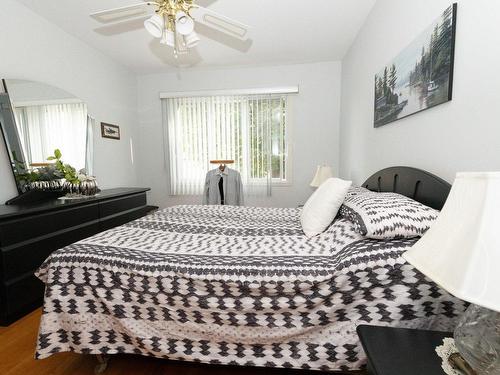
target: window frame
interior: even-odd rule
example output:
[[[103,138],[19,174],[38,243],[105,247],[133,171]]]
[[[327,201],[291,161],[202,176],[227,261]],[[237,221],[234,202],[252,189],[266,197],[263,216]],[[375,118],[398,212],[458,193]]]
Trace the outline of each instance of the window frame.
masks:
[[[245,100],[246,106],[239,106],[240,112],[247,111],[251,97],[269,96],[283,100],[286,104],[285,109],[284,140],[278,132],[280,146],[278,156],[283,155],[285,162],[278,172],[286,178],[279,177],[269,178],[266,172],[262,178],[250,178],[249,172],[245,172],[245,178],[246,184],[260,186],[273,186],[280,187],[293,185],[293,158],[294,108],[294,94],[299,94],[298,86],[290,87],[269,89],[229,90],[217,90],[205,91],[160,93],[160,98],[168,100],[162,100],[162,106],[164,130],[165,160],[169,177],[170,195],[198,195],[198,193],[190,192],[193,188],[189,181],[177,180],[178,177],[184,178],[184,176],[176,176],[177,172],[172,175],[172,169],[177,171],[177,161],[172,161],[172,156],[177,160],[176,156],[171,154],[171,137],[176,131],[170,135],[171,129],[168,122],[176,116],[174,112],[169,112],[169,108],[175,108],[171,105],[178,105],[185,99],[190,99],[194,101],[198,97],[204,98],[222,96],[228,97],[235,96]],[[239,163],[245,162],[241,166],[245,171],[251,171],[253,167],[247,150]],[[250,133],[244,130],[245,135],[242,139],[249,149],[250,146]],[[250,120],[244,120],[245,124],[243,129],[249,129]],[[276,157],[266,156],[272,158],[275,167],[274,171],[277,172]],[[272,165],[267,164],[265,171],[268,167],[272,174]],[[256,174],[261,174],[258,169],[253,169]],[[257,128],[263,126],[257,122]],[[272,133],[275,140],[277,133]],[[271,141],[267,147],[272,147]],[[267,156],[268,151],[263,150]],[[179,127],[179,123],[173,126]]]

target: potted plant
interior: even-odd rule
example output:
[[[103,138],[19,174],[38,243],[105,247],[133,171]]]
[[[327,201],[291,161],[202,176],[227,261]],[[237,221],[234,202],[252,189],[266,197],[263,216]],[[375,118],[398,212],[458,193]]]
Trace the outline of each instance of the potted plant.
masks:
[[[76,169],[69,164],[65,164],[62,160],[62,154],[60,150],[56,148],[53,155],[48,157],[47,160],[54,162],[44,166],[31,169],[26,168],[24,164],[15,158],[15,162],[13,166],[16,172],[16,178],[22,187],[23,191],[36,190],[41,191],[66,193],[66,197],[78,198],[84,196],[92,196],[99,192],[97,184],[96,178],[92,176],[88,176],[86,171],[83,169],[77,172]]]
[[[61,160],[62,154],[60,150],[56,149],[53,155],[47,158],[50,161],[55,161],[54,167],[58,174],[64,178],[64,181],[61,188],[70,196],[81,196],[79,195],[90,196],[95,195],[99,190],[97,184],[96,178],[92,176],[88,176],[86,171],[83,169],[77,172],[75,168],[68,164],[66,164]]]

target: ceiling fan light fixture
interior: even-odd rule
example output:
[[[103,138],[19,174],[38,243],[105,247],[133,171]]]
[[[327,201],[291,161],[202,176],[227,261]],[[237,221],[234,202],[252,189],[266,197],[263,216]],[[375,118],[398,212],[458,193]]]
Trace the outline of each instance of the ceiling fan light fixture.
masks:
[[[194,21],[189,15],[182,11],[178,11],[176,15],[176,21],[175,23],[177,32],[185,36],[191,34],[194,30]]]
[[[194,31],[189,34],[183,37],[186,45],[186,47],[191,48],[197,46],[200,41],[198,34]]]
[[[107,23],[132,18],[136,16],[150,14],[148,9],[155,8],[152,16],[144,21],[144,26],[148,32],[162,44],[173,48],[175,56],[188,53],[189,49],[198,45],[200,39],[195,30],[196,23],[203,25],[241,40],[247,40],[249,26],[196,4],[197,0],[142,0],[142,3],[114,8],[92,13],[91,17],[102,23]]]
[[[164,18],[158,14],[154,14],[151,18],[147,19],[144,23],[144,25],[146,29],[153,37],[157,38],[161,38],[163,34],[164,24]]]

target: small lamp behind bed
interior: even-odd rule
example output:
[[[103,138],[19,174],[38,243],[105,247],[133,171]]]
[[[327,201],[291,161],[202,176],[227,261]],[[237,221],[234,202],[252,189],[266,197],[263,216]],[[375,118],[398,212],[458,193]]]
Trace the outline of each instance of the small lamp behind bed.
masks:
[[[331,167],[326,165],[321,165],[317,167],[315,175],[313,179],[310,184],[310,186],[316,188],[318,187],[329,178],[333,177],[333,172]]]
[[[454,332],[455,344],[461,356],[477,374],[491,375],[500,373],[500,214],[500,172],[496,173],[458,173],[447,201],[435,223],[421,239],[407,252],[402,256],[424,274],[453,295],[471,303]],[[461,360],[459,355],[451,355],[449,361],[453,364]]]

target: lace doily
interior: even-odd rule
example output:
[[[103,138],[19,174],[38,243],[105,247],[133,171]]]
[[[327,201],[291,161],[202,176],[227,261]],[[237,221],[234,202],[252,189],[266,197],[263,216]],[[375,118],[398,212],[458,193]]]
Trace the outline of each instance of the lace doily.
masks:
[[[448,361],[448,357],[452,354],[458,351],[455,345],[454,338],[445,338],[443,341],[443,345],[436,347],[435,351],[442,360],[442,364],[441,366],[444,371],[447,375],[463,375],[457,371],[452,368]]]

